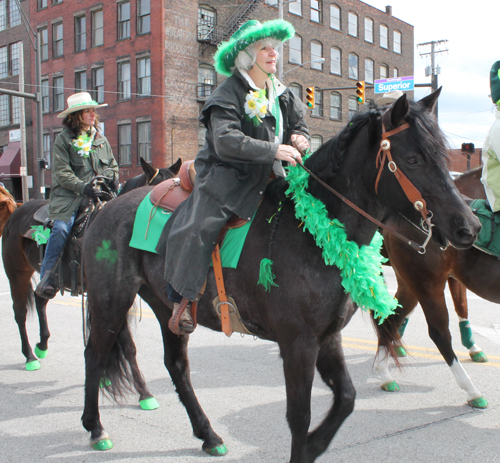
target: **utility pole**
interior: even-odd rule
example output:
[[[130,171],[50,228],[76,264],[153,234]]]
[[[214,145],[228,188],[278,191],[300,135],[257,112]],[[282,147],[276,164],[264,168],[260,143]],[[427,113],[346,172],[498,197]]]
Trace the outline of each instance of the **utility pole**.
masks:
[[[434,41],[418,44],[417,43],[417,47],[431,47],[430,52],[420,53],[421,58],[422,56],[431,55],[431,66],[426,68],[426,76],[431,76],[431,86],[434,93],[438,88],[438,74],[440,74],[440,67],[435,65],[435,58],[436,54],[444,52],[448,52],[448,49],[438,49],[436,48],[447,43],[448,40],[440,40],[438,41]],[[438,105],[436,101],[434,112],[437,119],[438,113]]]
[[[20,170],[22,185],[22,199],[23,203],[29,201],[28,181],[27,172],[26,134],[25,104],[25,99],[20,99],[20,112],[21,144],[21,163]],[[19,49],[19,92],[24,92],[24,57],[23,42],[19,41],[18,45]]]

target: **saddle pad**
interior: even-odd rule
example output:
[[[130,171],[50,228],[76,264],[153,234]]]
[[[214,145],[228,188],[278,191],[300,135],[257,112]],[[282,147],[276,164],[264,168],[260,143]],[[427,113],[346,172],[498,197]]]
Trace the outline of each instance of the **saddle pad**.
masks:
[[[500,213],[493,213],[487,205],[485,200],[478,199],[472,201],[470,205],[472,212],[477,216],[481,223],[482,227],[474,246],[479,249],[500,258]]]
[[[159,208],[154,209],[154,205],[151,201],[149,193],[144,199],[139,206],[136,213],[131,241],[129,244],[130,247],[158,254],[156,248],[164,227],[172,214]],[[247,234],[253,220],[238,228],[228,230],[220,251],[222,267],[236,269],[240,257]]]

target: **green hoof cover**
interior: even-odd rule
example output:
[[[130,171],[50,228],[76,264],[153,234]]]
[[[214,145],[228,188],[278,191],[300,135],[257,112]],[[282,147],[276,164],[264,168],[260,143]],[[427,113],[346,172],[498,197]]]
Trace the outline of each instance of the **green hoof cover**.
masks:
[[[110,439],[104,439],[92,444],[93,449],[102,451],[104,450],[108,450],[114,447]]]
[[[470,355],[471,359],[475,362],[481,363],[485,363],[488,362],[488,358],[487,357],[482,350],[478,352],[472,353]]]
[[[388,392],[395,392],[400,390],[399,386],[398,385],[395,381],[392,381],[392,382],[385,384],[381,386],[381,389]]]
[[[37,345],[35,348],[35,352],[36,356],[40,359],[42,359],[46,358],[48,353],[48,349],[46,350],[41,350]]]
[[[32,360],[34,361],[27,362],[26,365],[26,370],[28,371],[32,371],[39,370],[40,368],[40,362],[37,360]]]
[[[471,407],[485,409],[483,408],[487,408],[489,404],[487,400],[483,397],[479,397],[479,398],[469,401],[468,403]]]
[[[159,408],[159,405],[155,397],[149,397],[151,398],[144,399],[139,401],[139,402],[141,409],[146,410],[153,410]]]
[[[111,386],[111,382],[108,378],[105,378],[101,379],[99,387],[102,388],[106,387]]]
[[[204,451],[208,454],[212,456],[223,456],[227,454],[228,450],[224,443],[213,448],[208,449],[204,449]]]
[[[406,351],[403,347],[399,346],[395,348],[395,351],[398,357],[405,357],[407,356],[407,352]]]

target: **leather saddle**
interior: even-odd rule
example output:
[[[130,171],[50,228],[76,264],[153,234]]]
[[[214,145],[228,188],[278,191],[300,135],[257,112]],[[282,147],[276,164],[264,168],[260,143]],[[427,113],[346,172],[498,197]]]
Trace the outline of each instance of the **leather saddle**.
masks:
[[[168,211],[173,212],[177,207],[181,203],[187,199],[192,191],[195,183],[196,173],[194,166],[194,161],[187,161],[182,164],[178,174],[178,178],[174,178],[168,179],[155,186],[152,190],[150,195],[150,199],[154,206],[162,208]],[[226,230],[232,228],[238,228],[244,225],[248,221],[235,215],[228,220],[224,228]]]

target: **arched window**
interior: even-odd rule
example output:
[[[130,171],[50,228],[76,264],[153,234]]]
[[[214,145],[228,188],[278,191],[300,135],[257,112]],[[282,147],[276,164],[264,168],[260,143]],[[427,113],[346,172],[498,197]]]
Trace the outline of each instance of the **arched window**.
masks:
[[[315,89],[315,106],[311,111],[311,116],[316,117],[323,117],[323,91]]]
[[[323,55],[322,49],[322,45],[320,42],[316,41],[312,41],[311,44],[311,69],[319,70],[322,71],[323,69],[323,63],[318,61]]]
[[[336,92],[332,92],[330,96],[330,119],[335,120],[342,120],[342,98],[340,93]]]
[[[365,79],[364,79],[366,83],[373,84],[374,82],[374,61],[370,59],[365,59]]]
[[[341,50],[338,48],[331,48],[331,73],[334,74],[338,75],[342,75],[341,62]]]
[[[205,100],[211,95],[214,90],[216,86],[216,72],[213,66],[206,64],[200,64],[198,70],[198,87],[197,96],[199,100]]]
[[[348,78],[351,79],[357,80],[358,78],[358,62],[359,60],[357,55],[353,53],[349,53],[349,73]]]
[[[322,23],[322,0],[311,0],[311,21],[318,23]]]
[[[373,21],[371,18],[365,17],[364,21],[365,33],[365,41],[371,43],[373,43]]]
[[[350,96],[349,99],[349,122],[359,110],[359,106],[357,101],[357,97],[355,96]]]
[[[290,89],[301,102],[302,100],[303,89],[301,85],[297,83],[291,83],[289,86]]]
[[[385,25],[381,24],[380,27],[380,47],[387,49],[388,49],[388,27]]]
[[[198,9],[198,17],[197,32],[199,41],[209,41],[209,36],[216,24],[216,10],[210,6],[204,5],[200,5]]]
[[[293,0],[289,2],[289,12],[297,15],[302,16],[302,0]]]
[[[353,12],[349,12],[348,15],[348,35],[356,37],[358,36],[358,18],[357,14]]]
[[[311,138],[311,153],[314,153],[323,143],[323,137],[320,135],[312,135]]]
[[[394,31],[393,34],[393,52],[396,53],[401,54],[401,50],[402,38],[401,32],[397,31]]]
[[[388,78],[389,76],[389,68],[387,64],[381,64],[380,67],[380,77],[381,79]]]
[[[330,7],[330,27],[333,29],[341,31],[341,10],[339,6],[333,3]]]
[[[296,35],[290,39],[289,44],[289,62],[293,64],[302,64],[302,37]]]
[[[393,77],[399,77],[399,70],[398,68],[394,68],[393,71]]]

